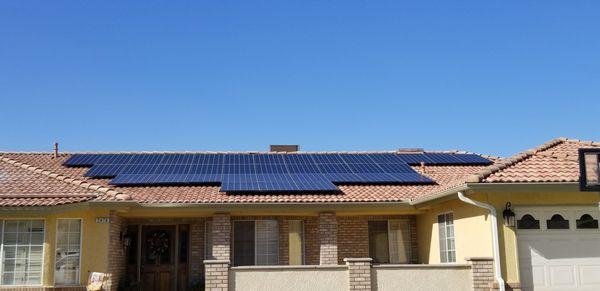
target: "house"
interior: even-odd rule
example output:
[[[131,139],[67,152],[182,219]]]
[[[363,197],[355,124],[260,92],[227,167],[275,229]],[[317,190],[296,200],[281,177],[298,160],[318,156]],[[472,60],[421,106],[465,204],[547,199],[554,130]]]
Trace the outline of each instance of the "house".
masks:
[[[599,143],[557,139],[505,160],[462,152],[425,152],[417,149],[393,152],[327,153],[290,152],[285,147],[282,152],[238,153],[0,153],[1,289],[24,290],[84,290],[91,272],[107,274],[104,290],[203,290],[274,290],[600,290],[600,232],[598,225],[600,195],[596,192],[580,192],[578,148],[600,148]]]

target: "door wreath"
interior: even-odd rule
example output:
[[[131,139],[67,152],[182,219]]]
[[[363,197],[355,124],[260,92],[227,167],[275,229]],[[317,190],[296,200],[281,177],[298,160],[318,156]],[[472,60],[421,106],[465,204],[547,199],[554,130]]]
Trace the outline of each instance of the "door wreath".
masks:
[[[147,241],[148,245],[148,247],[151,253],[156,256],[159,257],[168,250],[169,246],[169,239],[168,234],[164,231],[155,231]]]

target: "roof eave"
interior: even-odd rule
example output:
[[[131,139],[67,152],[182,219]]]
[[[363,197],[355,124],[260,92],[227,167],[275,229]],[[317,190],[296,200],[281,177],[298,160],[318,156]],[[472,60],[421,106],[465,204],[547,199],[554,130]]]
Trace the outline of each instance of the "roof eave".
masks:
[[[490,193],[494,193],[510,191],[512,193],[521,193],[542,192],[546,193],[569,192],[575,192],[579,191],[579,182],[512,182],[510,183],[465,183],[421,199],[416,199],[411,201],[411,205],[417,206],[454,195],[460,191],[464,191],[468,194],[484,191]]]

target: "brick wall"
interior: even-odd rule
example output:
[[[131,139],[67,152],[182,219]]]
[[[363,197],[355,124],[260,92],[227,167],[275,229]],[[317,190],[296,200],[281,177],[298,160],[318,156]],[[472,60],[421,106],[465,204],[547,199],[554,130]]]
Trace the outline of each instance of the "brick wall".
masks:
[[[106,290],[117,290],[117,289],[122,278],[125,274],[125,251],[122,244],[121,237],[121,232],[126,230],[125,221],[112,210],[109,215],[110,219],[109,230],[108,263],[107,270],[108,268],[109,278],[107,283]]]
[[[337,226],[338,228],[337,219],[335,213],[325,212],[319,214],[319,232],[320,254],[320,265],[327,265],[338,264],[338,249]]]
[[[369,258],[368,221],[361,217],[338,217],[338,251],[339,255],[338,260],[338,264],[344,264],[344,258]]]
[[[318,265],[320,260],[319,236],[319,232],[318,225],[319,227],[319,222],[317,217],[311,217],[304,220],[304,257],[306,265]]]
[[[232,230],[231,223],[231,218],[229,214],[224,214],[215,214],[213,217],[212,231],[213,243],[213,247],[212,254],[214,259],[219,260],[230,260],[231,247],[231,234]]]
[[[205,260],[204,262],[206,275],[205,290],[214,291],[228,291],[229,279],[229,260]]]
[[[488,291],[493,288],[494,280],[493,259],[484,257],[485,258],[467,258],[465,259],[472,265],[471,272],[472,270],[473,288],[474,291]]]
[[[371,258],[349,258],[344,260],[348,268],[348,291],[361,290],[371,290]]]
[[[190,282],[196,282],[202,279],[204,271],[203,259],[205,259],[204,248],[205,245],[204,240],[205,225],[204,221],[198,221],[190,224],[190,231],[189,235],[190,239],[189,244],[189,266]]]

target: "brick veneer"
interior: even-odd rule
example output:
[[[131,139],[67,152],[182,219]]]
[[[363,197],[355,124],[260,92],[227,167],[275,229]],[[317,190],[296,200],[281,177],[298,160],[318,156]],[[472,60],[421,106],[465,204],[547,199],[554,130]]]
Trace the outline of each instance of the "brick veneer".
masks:
[[[204,270],[203,261],[205,256],[204,251],[204,240],[205,224],[204,220],[199,222],[195,222],[190,224],[190,231],[189,236],[190,240],[189,247],[189,256],[190,282],[196,282],[200,280],[202,276]]]
[[[122,230],[126,229],[125,221],[112,210],[109,215],[110,220],[109,227],[108,265],[107,272],[109,274],[108,281],[106,284],[105,290],[117,290],[120,282],[125,273],[125,252],[122,245],[121,236]]]
[[[346,258],[344,260],[348,268],[348,291],[361,290],[371,290],[371,258]]]
[[[204,260],[205,276],[205,290],[216,291],[225,291],[228,289],[229,277],[229,269],[231,249],[231,240],[232,224],[230,215],[227,213],[218,213],[213,216],[212,221],[212,246],[213,244],[212,255],[214,259]]]
[[[328,212],[324,212],[319,214],[319,227],[320,259],[320,265],[329,265],[338,264],[338,248],[337,241],[338,243],[337,232],[337,218],[335,213]]]
[[[229,283],[229,260],[205,260],[204,262],[206,275],[205,290],[214,291],[227,291]]]
[[[490,291],[493,287],[494,281],[493,258],[483,257],[474,257],[465,259],[471,264],[472,277],[473,283],[473,291]]]
[[[223,213],[213,215],[212,232],[213,246],[212,255],[215,260],[230,260],[231,244],[231,218],[229,214]]]

